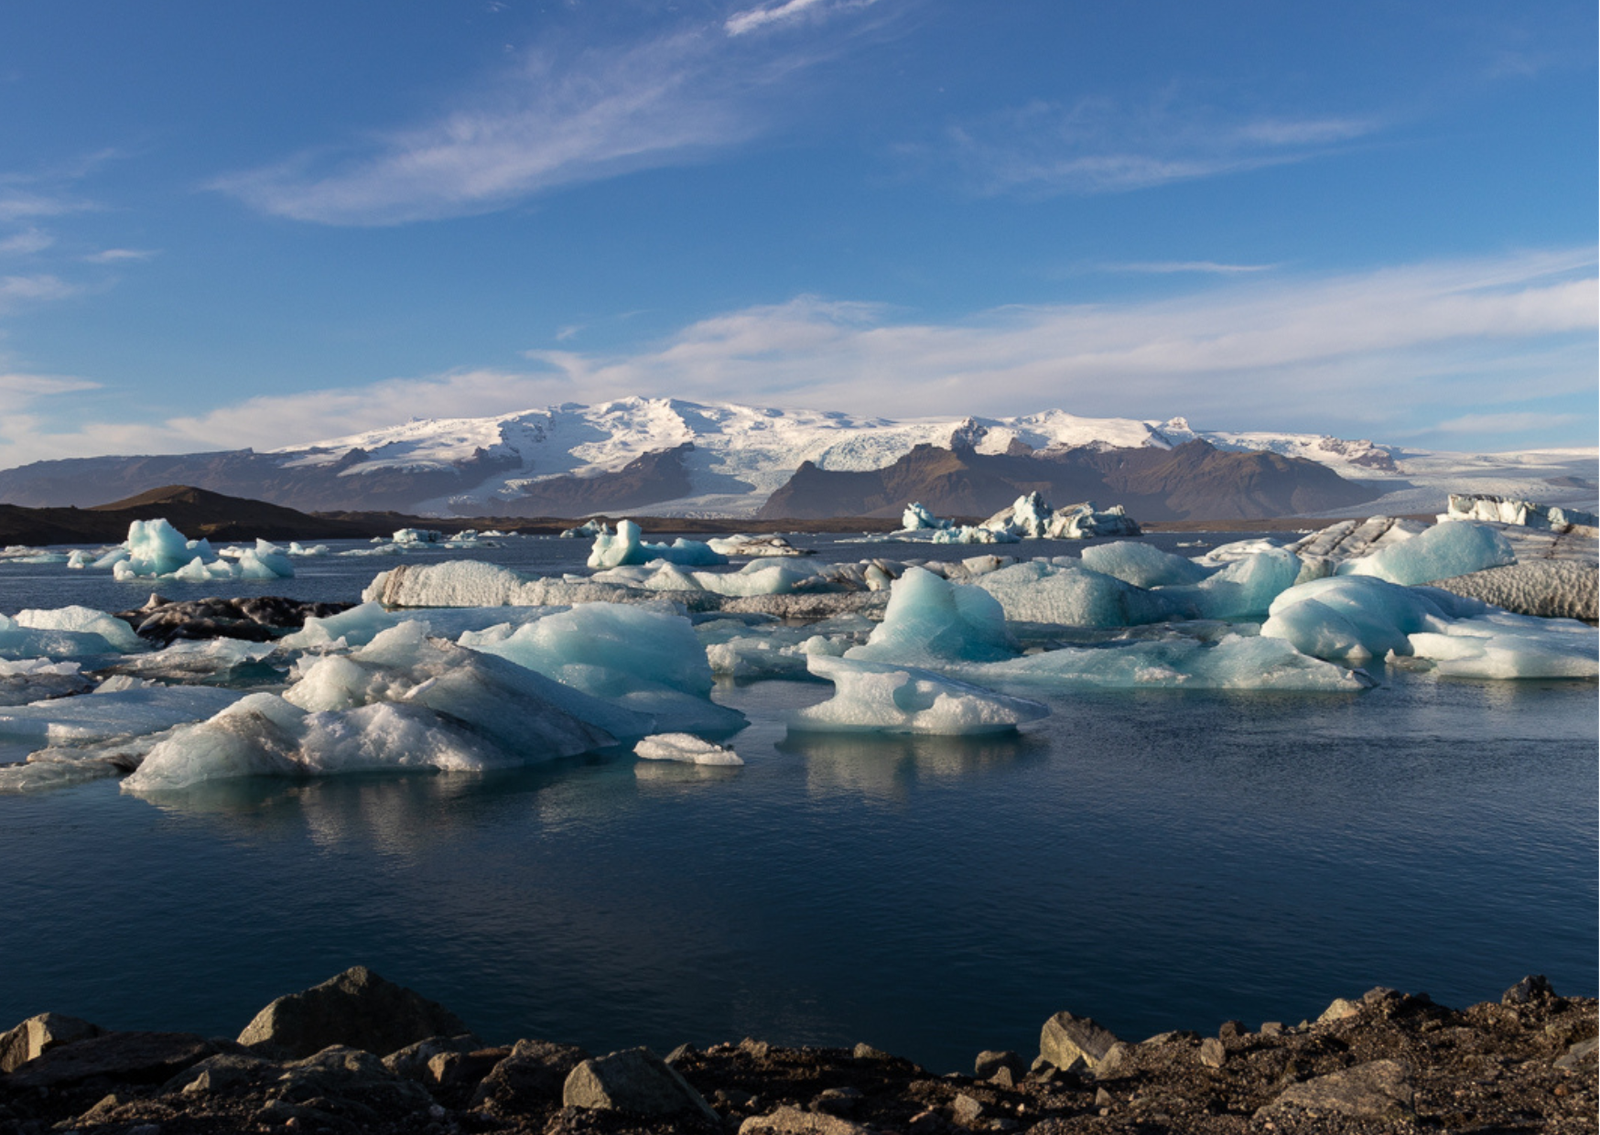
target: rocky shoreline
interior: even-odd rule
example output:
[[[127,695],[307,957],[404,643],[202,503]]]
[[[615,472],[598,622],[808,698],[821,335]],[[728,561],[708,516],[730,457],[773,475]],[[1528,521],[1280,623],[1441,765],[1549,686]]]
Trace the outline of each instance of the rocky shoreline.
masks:
[[[981,1051],[971,1073],[938,1075],[875,1048],[787,1048],[752,1039],[657,1055],[642,1047],[596,1056],[570,1044],[524,1038],[509,1046],[487,1046],[446,1008],[357,966],[312,989],[279,998],[263,1009],[235,1040],[158,1032],[110,1032],[78,1019],[43,1013],[0,1035],[0,1132],[144,1135],[237,1132],[510,1133],[820,1133],[1012,1131],[1056,1135],[1078,1132],[1592,1132],[1596,1130],[1596,1000],[1560,997],[1542,977],[1525,977],[1495,1002],[1456,1011],[1418,995],[1377,988],[1354,1000],[1335,1000],[1315,1023],[1223,1023],[1212,1037],[1178,1030],[1135,1042],[1118,1038],[1089,1019],[1061,1011],[1043,1023],[1039,1054]]]

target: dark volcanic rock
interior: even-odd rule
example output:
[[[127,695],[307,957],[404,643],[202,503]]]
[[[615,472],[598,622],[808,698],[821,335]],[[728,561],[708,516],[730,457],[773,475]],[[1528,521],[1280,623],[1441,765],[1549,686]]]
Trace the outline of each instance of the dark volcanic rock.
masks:
[[[283,633],[303,627],[306,617],[324,618],[350,608],[353,604],[345,602],[304,602],[276,596],[216,597],[174,602],[153,594],[143,608],[116,613],[116,617],[128,622],[141,637],[164,647],[179,639],[205,639],[223,637],[259,642],[268,641]]]
[[[258,1013],[237,1039],[239,1044],[266,1054],[308,1057],[332,1045],[343,1045],[384,1056],[415,1042],[439,1035],[457,1035],[468,1031],[463,1023],[445,1008],[404,987],[391,983],[359,965],[313,988],[276,999]]]

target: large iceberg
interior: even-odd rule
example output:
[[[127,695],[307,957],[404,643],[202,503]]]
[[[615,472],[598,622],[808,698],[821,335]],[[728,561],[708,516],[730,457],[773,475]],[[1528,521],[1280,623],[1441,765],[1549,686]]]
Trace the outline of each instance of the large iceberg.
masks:
[[[275,546],[260,539],[253,548],[229,549],[238,554],[235,560],[221,558],[205,539],[189,540],[163,517],[151,520],[131,522],[124,548],[96,562],[95,567],[109,566],[118,581],[129,581],[149,577],[201,583],[221,579],[272,579],[293,577],[294,569],[288,556]]]
[[[1281,548],[1271,547],[1243,556],[1196,584],[1169,587],[1156,592],[1174,603],[1188,604],[1201,618],[1231,620],[1253,619],[1265,616],[1276,597],[1294,585],[1301,574],[1302,562],[1293,554]]]
[[[709,700],[714,678],[703,648],[686,618],[633,606],[592,603],[550,615],[517,628],[506,626],[461,635],[461,645],[499,656],[571,688],[643,716],[661,730],[691,732],[735,731],[746,723],[743,715]],[[621,735],[642,735],[652,729],[618,727]]]
[[[809,658],[811,672],[834,683],[836,693],[831,700],[793,712],[788,727],[796,731],[907,733],[945,735],[962,735],[1000,732],[1049,715],[1048,707],[1036,701],[1002,694],[917,667],[814,655]]]
[[[999,602],[985,590],[969,585],[953,584],[922,568],[908,567],[893,584],[889,603],[882,622],[865,642],[846,651],[846,658],[926,666],[951,661],[986,661],[1013,656],[1016,646],[1006,626],[1006,613]]]
[[[1212,573],[1208,569],[1187,558],[1164,551],[1149,544],[1129,541],[1116,541],[1085,548],[1081,555],[1082,564],[1090,569],[1116,578],[1140,588],[1198,583]]]
[[[1421,584],[1515,563],[1515,553],[1506,538],[1492,528],[1469,521],[1444,521],[1407,540],[1382,548],[1368,556],[1344,561],[1336,569],[1339,575],[1370,575],[1407,585]]]
[[[1119,627],[1164,621],[1184,611],[1159,592],[1147,591],[1085,567],[1073,559],[1024,561],[977,578],[975,585],[996,598],[1010,621],[1085,627]]]

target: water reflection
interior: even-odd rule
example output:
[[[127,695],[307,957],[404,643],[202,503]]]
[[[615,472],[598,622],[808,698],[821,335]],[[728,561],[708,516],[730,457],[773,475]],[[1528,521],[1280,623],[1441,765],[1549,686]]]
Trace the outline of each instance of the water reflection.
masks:
[[[1048,759],[1049,744],[1038,734],[1021,732],[965,737],[898,735],[826,734],[792,733],[775,746],[779,753],[800,757],[805,761],[808,791],[814,796],[846,792],[873,799],[903,801],[919,784],[954,780],[1005,771]]]

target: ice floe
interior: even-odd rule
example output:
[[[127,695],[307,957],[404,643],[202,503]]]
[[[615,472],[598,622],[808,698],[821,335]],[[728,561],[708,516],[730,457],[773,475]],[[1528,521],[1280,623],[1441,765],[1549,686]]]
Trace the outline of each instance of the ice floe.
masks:
[[[733,750],[707,741],[688,733],[663,733],[642,738],[634,747],[634,754],[642,760],[670,761],[709,766],[742,766],[745,762]]]
[[[54,609],[25,609],[12,618],[0,614],[0,658],[13,659],[40,658],[61,659],[138,651],[148,648],[127,623],[104,612],[81,606],[68,606]]]
[[[631,520],[618,521],[616,534],[597,534],[587,563],[590,568],[608,568],[660,560],[682,565],[707,566],[727,563],[726,557],[714,551],[706,543],[680,538],[669,545],[643,542],[640,527]]]
[[[911,733],[942,735],[964,735],[1000,732],[1049,715],[1048,706],[1032,700],[999,693],[954,678],[916,667],[812,654],[807,661],[812,673],[835,684],[835,695],[828,701],[795,711],[788,719],[791,731]]]
[[[1384,547],[1366,556],[1344,561],[1336,571],[1342,575],[1370,575],[1407,585],[1421,584],[1515,563],[1515,554],[1506,538],[1489,526],[1466,521],[1447,521],[1435,525],[1407,540]]]

